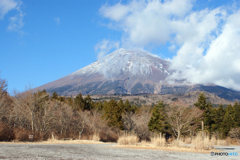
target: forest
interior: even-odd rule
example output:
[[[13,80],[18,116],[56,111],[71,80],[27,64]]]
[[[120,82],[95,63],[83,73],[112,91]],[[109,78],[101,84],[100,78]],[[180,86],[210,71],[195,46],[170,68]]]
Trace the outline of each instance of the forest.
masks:
[[[30,90],[20,93],[14,95],[10,95],[7,90],[7,84],[5,80],[0,79],[0,141],[29,141],[29,135],[33,135],[33,141],[39,141],[46,140],[54,136],[57,139],[67,138],[82,139],[92,139],[97,136],[97,140],[105,142],[117,142],[120,134],[135,134],[139,141],[150,141],[152,135],[161,133],[165,136],[166,140],[171,139],[179,139],[183,137],[195,136],[200,131],[206,133],[211,137],[218,139],[223,139],[227,138],[236,139],[239,143],[240,133],[240,103],[236,102],[232,105],[230,104],[225,108],[221,104],[217,107],[212,107],[211,102],[207,102],[204,94],[200,94],[197,102],[190,107],[179,101],[175,101],[170,104],[165,104],[162,100],[153,106],[139,106],[131,105],[127,99],[124,103],[121,99],[117,101],[113,99],[109,101],[93,101],[90,95],[84,96],[80,93],[74,98],[61,96],[55,92],[52,94],[48,93],[44,90],[35,92],[35,93]]]

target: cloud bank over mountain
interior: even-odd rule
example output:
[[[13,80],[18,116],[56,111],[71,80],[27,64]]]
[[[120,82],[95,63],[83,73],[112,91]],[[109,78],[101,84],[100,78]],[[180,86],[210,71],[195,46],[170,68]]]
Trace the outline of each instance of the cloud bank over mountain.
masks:
[[[169,50],[175,54],[171,59],[172,63],[171,70],[181,71],[180,75],[178,71],[169,78],[169,82],[173,79],[186,79],[191,83],[207,84],[212,83],[237,90],[240,90],[240,53],[239,55],[240,47],[240,19],[240,10],[233,6],[231,7],[222,6],[217,8],[209,9],[210,8],[195,9],[196,1],[194,0],[167,0],[163,1],[155,0],[134,0],[127,3],[118,3],[113,5],[105,4],[99,10],[100,14],[108,20],[107,26],[112,29],[116,29],[123,32],[120,47],[129,48],[144,48],[150,46],[166,45],[169,49]]]

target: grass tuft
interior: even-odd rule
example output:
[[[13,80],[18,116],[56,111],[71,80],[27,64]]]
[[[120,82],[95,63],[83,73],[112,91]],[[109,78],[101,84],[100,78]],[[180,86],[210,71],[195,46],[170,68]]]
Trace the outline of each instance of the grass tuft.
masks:
[[[120,136],[117,142],[119,146],[120,145],[137,145],[139,141],[139,137],[138,139],[137,135],[131,134],[125,134],[121,136]]]

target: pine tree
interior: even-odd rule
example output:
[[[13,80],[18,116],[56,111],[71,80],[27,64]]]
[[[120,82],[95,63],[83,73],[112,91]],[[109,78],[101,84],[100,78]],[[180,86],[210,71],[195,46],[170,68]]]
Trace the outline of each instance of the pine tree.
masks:
[[[105,111],[103,115],[103,119],[104,117],[107,121],[108,119],[108,124],[109,126],[118,127],[119,129],[123,129],[122,114],[124,110],[122,109],[124,108],[119,107],[119,106],[115,100],[111,99],[108,103],[104,102],[104,111]]]
[[[94,108],[99,111],[102,111],[103,107],[103,105],[102,101],[98,101],[100,102],[95,102],[94,104]]]
[[[213,110],[213,108],[211,104],[212,103],[208,103],[208,105],[207,103],[203,114],[204,119],[203,119],[205,130],[208,130],[210,133],[212,130],[212,126],[214,123],[214,113],[212,113],[216,110]]]
[[[223,138],[227,137],[228,134],[232,127],[233,129],[234,125],[234,121],[233,119],[234,111],[232,105],[231,104],[227,106],[225,110],[225,114],[223,120],[221,124],[221,130],[223,134]]]
[[[236,127],[240,127],[240,103],[239,101],[239,105],[236,101],[233,106],[234,112],[234,124],[235,122],[234,127],[238,128]]]
[[[197,101],[194,105],[199,108],[199,109],[204,111],[203,116],[204,128],[210,132],[212,132],[213,128],[211,127],[215,127],[214,124],[214,113],[211,113],[214,111],[210,101],[208,104],[206,101],[207,99],[203,93],[201,93],[198,98],[198,103]],[[200,129],[200,128],[201,127],[197,128]]]
[[[119,100],[118,104],[118,108],[119,106],[123,111],[125,108],[125,106],[122,100],[123,99]]]
[[[58,99],[58,95],[56,91],[54,91],[51,98],[53,101],[53,99],[57,100]]]
[[[91,98],[89,94],[84,98],[84,110],[91,110],[93,106],[93,103]]]
[[[223,119],[223,118],[225,114],[225,112],[222,104],[221,103],[217,110],[217,112],[220,118]]]
[[[166,126],[166,119],[165,104],[161,100],[158,104],[153,107],[152,114],[151,118],[148,124],[148,129],[152,132],[165,132]]]
[[[202,93],[201,93],[198,98],[198,103],[197,101],[194,105],[199,108],[199,109],[204,110],[207,108],[207,104],[205,95]]]
[[[81,93],[79,93],[74,100],[74,105],[77,110],[82,109],[80,110],[84,110],[84,100]]]
[[[223,138],[227,137],[227,136],[229,132],[232,127],[233,121],[229,113],[227,112],[225,115],[221,125],[221,130],[223,134]]]
[[[73,101],[72,97],[68,97],[68,102],[67,102],[71,107],[73,105]]]
[[[124,104],[125,110],[126,112],[130,112],[131,110],[131,106],[128,99],[125,101],[125,106]]]
[[[137,106],[136,105],[132,105],[130,104],[128,98],[125,102],[124,107],[125,112],[131,112],[135,113],[136,109],[137,111]],[[121,100],[120,99],[120,101],[121,101]]]
[[[220,132],[221,130],[221,124],[223,120],[225,113],[224,109],[222,104],[220,104],[220,105],[216,110],[214,107],[213,112],[214,125],[213,123],[212,125],[212,131],[216,132],[214,131],[216,131]]]

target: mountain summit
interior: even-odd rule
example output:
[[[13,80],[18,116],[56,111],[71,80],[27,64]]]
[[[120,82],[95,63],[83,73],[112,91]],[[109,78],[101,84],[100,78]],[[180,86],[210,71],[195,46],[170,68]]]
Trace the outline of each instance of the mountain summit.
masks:
[[[62,78],[39,87],[37,89],[41,90],[45,89],[49,92],[57,92],[61,95],[76,95],[80,93],[85,94],[132,94],[150,93],[153,94],[167,94],[184,93],[197,90],[201,90],[216,94],[217,95],[222,98],[225,98],[229,100],[240,99],[240,93],[228,89],[223,87],[211,85],[212,86],[194,85],[180,85],[178,86],[165,83],[166,78],[173,73],[169,69],[171,62],[162,59],[157,56],[142,50],[135,50],[119,49],[89,65],[70,74]]]
[[[69,75],[70,76],[88,76],[94,74],[101,74],[105,76],[105,78],[111,79],[114,78],[118,79],[119,77],[132,76],[145,76],[154,75],[156,71],[158,72],[162,72],[160,75],[164,77],[158,77],[161,78],[161,79],[165,77],[169,74],[167,70],[170,63],[167,61],[161,59],[155,55],[149,53],[145,51],[133,50],[119,49],[97,61]]]
[[[97,61],[62,78],[39,87],[39,89],[45,89],[50,92],[56,91],[62,95],[74,95],[79,93],[86,94],[112,94],[116,93],[121,94],[127,94],[150,93],[158,93],[155,89],[155,85],[166,78],[170,73],[168,69],[171,63],[162,59],[155,55],[149,53],[145,51],[135,50],[118,49],[110,54]]]

